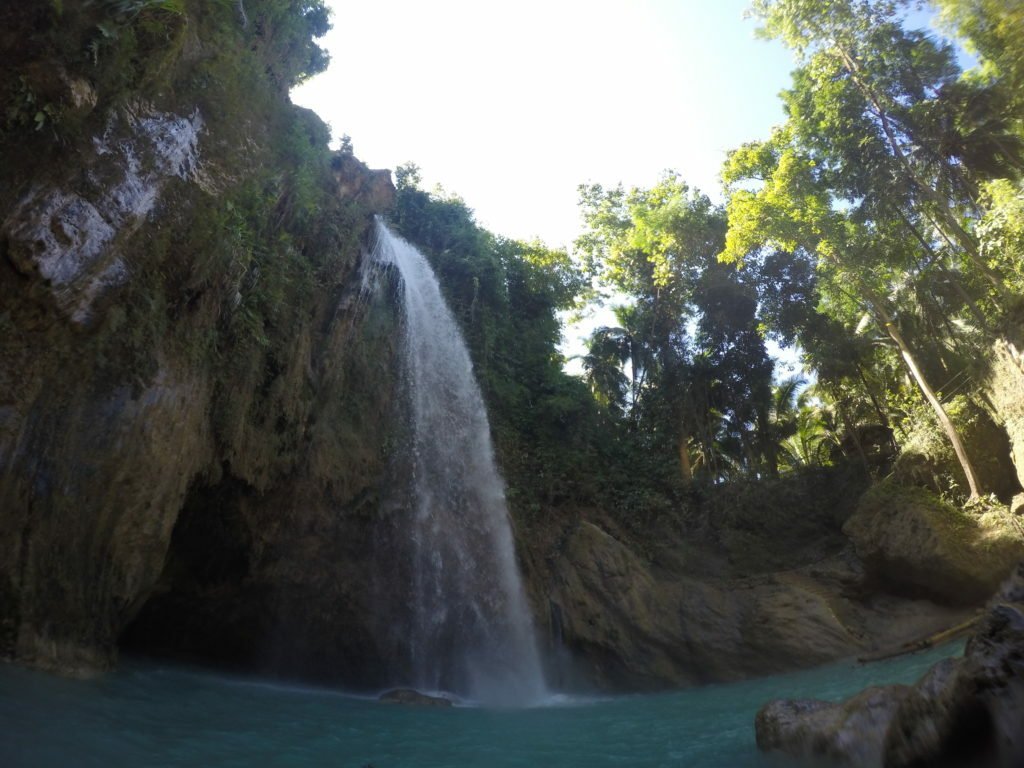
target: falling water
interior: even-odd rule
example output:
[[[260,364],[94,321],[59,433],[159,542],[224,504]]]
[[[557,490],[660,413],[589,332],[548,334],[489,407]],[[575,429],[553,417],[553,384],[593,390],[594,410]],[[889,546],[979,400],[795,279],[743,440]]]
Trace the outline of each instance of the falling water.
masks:
[[[424,255],[378,222],[374,262],[395,265],[401,277],[405,316],[403,350],[411,427],[412,510],[402,529],[410,547],[411,587],[407,648],[414,686],[423,690],[451,690],[488,704],[515,705],[534,703],[546,695],[532,622],[517,566],[503,483],[495,466],[489,426],[484,404],[461,333],[441,294],[439,284]]]

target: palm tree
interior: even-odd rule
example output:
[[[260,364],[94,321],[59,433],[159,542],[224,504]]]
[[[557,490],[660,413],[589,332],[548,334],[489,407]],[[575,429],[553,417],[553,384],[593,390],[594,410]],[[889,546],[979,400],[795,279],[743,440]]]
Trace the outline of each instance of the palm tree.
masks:
[[[596,400],[607,408],[616,416],[622,416],[626,410],[626,394],[629,387],[629,381],[624,372],[624,366],[630,359],[630,351],[633,345],[628,333],[624,329],[615,327],[602,327],[595,330],[588,340],[588,353],[582,357],[585,378]]]
[[[822,406],[815,395],[813,387],[807,387],[797,397],[793,433],[784,440],[781,446],[784,459],[790,469],[823,464],[828,461],[827,447],[839,444],[834,429],[830,429],[830,424],[834,421]]]
[[[800,390],[807,382],[800,376],[791,376],[773,387],[772,393],[767,409],[762,409],[758,414],[754,442],[755,450],[761,457],[770,475],[777,476],[779,467],[779,451],[784,442],[797,431],[797,401]]]

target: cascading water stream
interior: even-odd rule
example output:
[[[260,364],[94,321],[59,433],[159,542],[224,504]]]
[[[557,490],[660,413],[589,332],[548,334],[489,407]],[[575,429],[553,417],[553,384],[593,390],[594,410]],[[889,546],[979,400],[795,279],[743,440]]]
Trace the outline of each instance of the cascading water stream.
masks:
[[[373,261],[395,266],[401,277],[405,319],[402,353],[412,433],[408,461],[412,472],[410,518],[402,525],[412,561],[407,647],[414,686],[423,690],[451,690],[486,704],[511,706],[535,703],[546,697],[546,688],[527,602],[517,566],[503,482],[496,468],[486,411],[463,337],[441,294],[439,283],[424,255],[377,220]]]

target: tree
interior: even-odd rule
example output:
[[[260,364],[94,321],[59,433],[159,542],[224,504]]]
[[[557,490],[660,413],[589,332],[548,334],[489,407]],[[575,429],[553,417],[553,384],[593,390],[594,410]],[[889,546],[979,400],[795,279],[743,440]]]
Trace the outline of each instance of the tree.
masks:
[[[786,127],[775,131],[770,142],[748,145],[731,154],[723,174],[730,191],[728,207],[730,227],[722,257],[727,262],[742,264],[749,254],[763,250],[802,251],[816,261],[820,274],[834,294],[833,311],[842,311],[849,298],[862,307],[894,343],[923,395],[935,411],[966,473],[972,499],[980,494],[977,477],[962,442],[911,347],[901,331],[888,297],[913,263],[911,243],[901,237],[897,223],[880,217],[874,206],[858,206],[843,194],[848,193],[831,157],[822,152],[820,142],[805,150],[792,119]],[[811,83],[797,74],[797,85]],[[804,95],[798,92],[789,98],[800,100]],[[835,205],[837,200],[847,202],[846,206]],[[755,180],[759,186],[751,189],[750,182]]]
[[[999,294],[1005,293],[1001,277],[980,255],[979,245],[965,221],[975,213],[975,195],[956,158],[945,152],[933,126],[948,124],[944,101],[937,94],[954,87],[959,71],[951,48],[938,45],[922,33],[903,29],[896,11],[902,4],[888,0],[755,0],[753,12],[763,23],[759,33],[782,40],[795,50],[803,66],[799,74],[814,80],[821,93],[795,88],[809,97],[804,101],[822,114],[801,137],[810,144],[820,141],[845,144],[847,155],[856,140],[869,151],[863,161],[847,167],[865,170],[868,175],[859,194],[865,201],[897,205],[904,215],[912,212],[935,231],[947,247],[959,250]],[[938,134],[948,140],[948,130]],[[925,230],[917,224],[918,235]]]
[[[579,243],[602,284],[626,296],[631,302],[619,311],[620,328],[599,330],[592,339],[588,369],[592,385],[607,381],[605,400],[613,403],[616,387],[622,387],[621,408],[631,423],[657,451],[676,453],[680,475],[689,481],[694,470],[693,450],[703,456],[702,466],[712,471],[723,441],[723,428],[741,449],[743,465],[753,472],[765,461],[772,468],[775,457],[760,455],[765,446],[753,438],[756,422],[768,408],[772,365],[757,325],[757,292],[746,274],[720,264],[715,257],[723,245],[726,226],[722,210],[670,173],[651,189],[605,189],[596,185],[580,189],[587,230]],[[629,379],[614,376],[611,370],[617,360],[630,371]]]

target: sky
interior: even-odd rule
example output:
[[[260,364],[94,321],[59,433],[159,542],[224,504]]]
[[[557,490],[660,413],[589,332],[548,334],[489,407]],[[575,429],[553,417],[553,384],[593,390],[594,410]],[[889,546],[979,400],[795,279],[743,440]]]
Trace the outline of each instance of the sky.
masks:
[[[777,93],[788,84],[793,58],[780,44],[754,39],[755,22],[741,18],[748,0],[519,0],[511,3],[453,0],[331,0],[334,28],[322,42],[333,58],[328,71],[293,91],[293,100],[316,111],[331,125],[335,137],[350,135],[356,155],[373,168],[392,168],[407,161],[417,163],[428,188],[436,184],[462,197],[475,212],[478,223],[499,234],[526,240],[538,237],[551,246],[569,246],[579,233],[578,184],[652,186],[666,168],[677,171],[690,183],[718,199],[718,171],[728,149],[765,136],[783,117]]]

